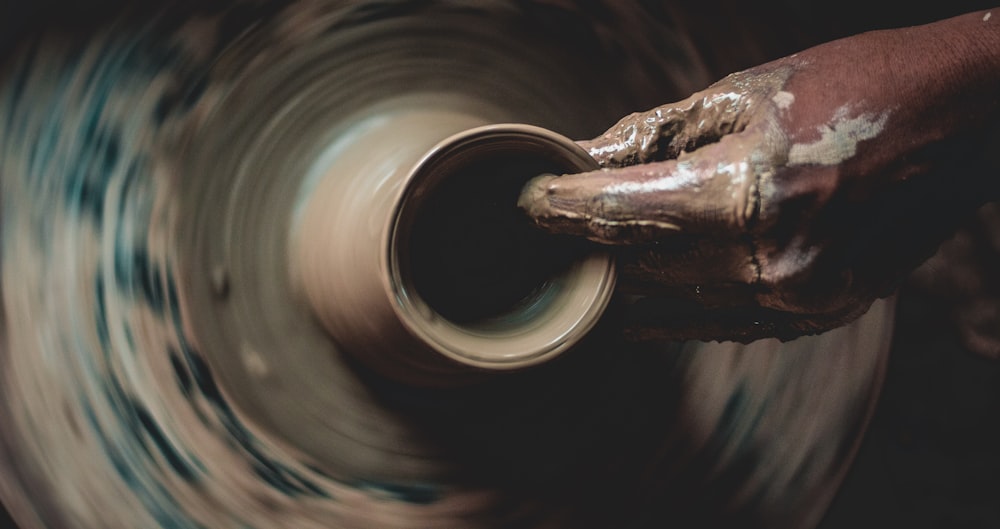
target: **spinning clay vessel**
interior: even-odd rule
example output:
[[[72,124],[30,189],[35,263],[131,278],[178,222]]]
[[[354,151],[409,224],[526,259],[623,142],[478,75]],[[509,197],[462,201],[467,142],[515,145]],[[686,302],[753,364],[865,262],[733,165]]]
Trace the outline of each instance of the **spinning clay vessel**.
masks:
[[[683,97],[715,80],[684,26],[682,12],[638,2],[301,1],[115,12],[84,29],[57,25],[26,37],[4,57],[0,98],[0,498],[21,528],[341,529],[748,527],[810,528],[817,524],[852,458],[882,382],[894,306],[883,301],[850,326],[793,342],[636,344],[623,339],[618,316],[629,299],[616,293],[613,259],[586,241],[554,238],[535,230],[515,207],[521,186],[533,176],[595,169],[595,162],[570,140],[594,137],[625,114]]]

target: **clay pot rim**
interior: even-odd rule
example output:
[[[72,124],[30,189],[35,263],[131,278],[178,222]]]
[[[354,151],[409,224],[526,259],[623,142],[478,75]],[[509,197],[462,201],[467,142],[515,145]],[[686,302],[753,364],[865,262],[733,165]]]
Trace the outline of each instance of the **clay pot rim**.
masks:
[[[566,170],[580,172],[599,169],[598,163],[581,147],[569,138],[545,128],[519,123],[501,123],[481,126],[456,133],[435,144],[409,171],[384,229],[380,246],[383,250],[382,264],[388,273],[380,274],[383,287],[395,315],[406,330],[436,352],[464,365],[493,370],[513,370],[531,366],[550,360],[580,342],[599,321],[612,297],[617,278],[615,262],[610,252],[596,252],[574,266],[572,273],[584,288],[571,289],[560,296],[563,325],[559,331],[535,327],[502,336],[481,334],[451,323],[436,314],[415,291],[400,266],[399,242],[408,230],[399,226],[412,215],[414,190],[434,176],[430,170],[436,162],[461,149],[487,144],[495,148],[499,139],[520,140],[563,156],[575,166]],[[529,351],[516,350],[506,338],[522,339],[539,329],[548,331]]]

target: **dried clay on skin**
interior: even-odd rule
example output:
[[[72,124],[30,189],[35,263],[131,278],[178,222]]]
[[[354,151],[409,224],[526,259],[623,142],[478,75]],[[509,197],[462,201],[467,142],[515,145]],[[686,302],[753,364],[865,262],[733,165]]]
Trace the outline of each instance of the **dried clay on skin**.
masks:
[[[849,110],[847,106],[842,106],[837,111],[829,124],[819,127],[821,138],[813,143],[792,145],[789,151],[787,166],[792,166],[816,164],[821,165],[836,165],[854,156],[859,142],[874,138],[881,133],[889,116],[888,112],[878,114],[864,113],[855,117],[848,117]]]

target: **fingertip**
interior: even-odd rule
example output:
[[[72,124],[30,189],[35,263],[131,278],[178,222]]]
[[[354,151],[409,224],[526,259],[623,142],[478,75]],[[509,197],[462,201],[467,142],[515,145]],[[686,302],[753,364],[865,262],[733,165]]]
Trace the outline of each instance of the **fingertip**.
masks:
[[[550,189],[550,184],[556,177],[550,174],[544,174],[533,178],[526,183],[522,189],[517,202],[518,207],[527,213],[531,218],[536,219],[543,218],[552,214],[551,207],[547,199]]]
[[[598,243],[614,245],[644,243],[657,240],[667,231],[672,232],[679,230],[678,226],[662,222],[637,219],[622,209],[628,209],[627,198],[608,193],[607,189],[618,181],[615,172],[597,171],[595,172],[559,176],[545,175],[534,178],[525,185],[518,200],[518,205],[539,227],[552,234],[579,236]]]
[[[593,185],[594,175],[589,173],[559,176],[546,174],[534,178],[525,184],[518,199],[518,205],[538,227],[553,234],[579,236],[594,240],[594,231],[591,222],[593,215],[592,207],[595,200]]]

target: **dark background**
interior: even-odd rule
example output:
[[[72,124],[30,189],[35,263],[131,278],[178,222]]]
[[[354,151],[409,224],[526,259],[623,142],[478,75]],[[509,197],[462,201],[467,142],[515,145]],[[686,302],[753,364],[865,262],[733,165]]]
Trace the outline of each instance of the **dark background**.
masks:
[[[874,417],[855,462],[820,529],[905,527],[911,529],[1000,529],[1000,362],[969,353],[960,343],[956,333],[947,323],[948,316],[937,299],[911,286],[901,292],[896,331],[886,380]]]

